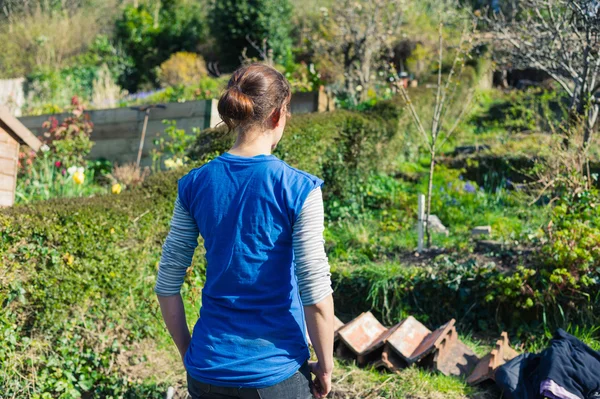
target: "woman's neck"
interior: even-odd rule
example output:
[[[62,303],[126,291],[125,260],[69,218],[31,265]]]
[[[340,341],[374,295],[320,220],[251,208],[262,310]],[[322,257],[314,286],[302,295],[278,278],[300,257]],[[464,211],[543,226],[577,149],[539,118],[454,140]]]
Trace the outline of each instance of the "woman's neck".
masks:
[[[230,154],[248,157],[251,157],[259,155],[270,155],[272,151],[272,140],[271,135],[264,132],[250,135],[249,132],[242,135],[238,134],[236,141],[232,148],[228,151]]]

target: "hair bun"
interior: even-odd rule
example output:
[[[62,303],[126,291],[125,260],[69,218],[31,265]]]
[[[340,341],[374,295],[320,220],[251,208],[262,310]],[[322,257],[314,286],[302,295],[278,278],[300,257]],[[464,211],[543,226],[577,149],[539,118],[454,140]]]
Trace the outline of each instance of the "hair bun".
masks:
[[[284,106],[287,106],[290,100],[291,87],[283,75],[272,67],[257,63],[239,67],[232,75],[228,83],[227,88],[220,98],[217,108],[222,120],[228,127],[230,131],[239,129],[239,133],[247,131],[250,127],[261,125],[265,127],[265,123],[274,110],[282,110]]]
[[[252,99],[244,93],[241,90],[236,84],[227,89],[218,102],[218,111],[224,123],[232,130],[241,124],[243,124],[251,119],[254,113],[254,105]]]

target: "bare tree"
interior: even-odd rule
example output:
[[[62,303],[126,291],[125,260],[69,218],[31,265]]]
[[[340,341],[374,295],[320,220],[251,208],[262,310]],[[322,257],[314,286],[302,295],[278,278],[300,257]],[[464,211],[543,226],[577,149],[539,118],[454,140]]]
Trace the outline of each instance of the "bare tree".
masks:
[[[431,247],[431,234],[429,222],[431,211],[431,204],[433,189],[433,181],[436,163],[436,157],[441,149],[454,133],[471,105],[474,93],[471,89],[466,98],[458,98],[456,90],[467,59],[473,47],[473,32],[466,26],[463,32],[458,46],[454,49],[455,53],[449,73],[444,78],[443,71],[444,45],[443,34],[443,23],[440,22],[438,33],[438,56],[437,83],[433,113],[430,125],[425,126],[419,113],[414,106],[408,92],[401,83],[397,82],[395,86],[402,95],[409,109],[417,128],[430,155],[430,164],[428,180],[428,188],[425,213],[427,246]],[[463,103],[457,115],[448,112],[451,106],[458,101]]]
[[[341,0],[333,4],[331,10],[323,8],[323,21],[320,31],[315,34],[311,42],[311,46],[317,57],[326,57],[343,71],[344,84],[346,93],[357,102],[364,100],[379,66],[388,65],[383,62],[382,54],[391,51],[393,41],[397,38],[401,23],[401,12],[405,0]]]
[[[493,34],[492,38],[497,45],[497,53],[499,61],[517,68],[534,68],[545,72],[562,87],[571,98],[570,108],[575,120],[584,121],[584,147],[590,143],[600,110],[600,99],[596,94],[600,89],[600,0],[520,0],[518,7],[511,16],[493,12],[481,14],[480,18],[486,23]]]

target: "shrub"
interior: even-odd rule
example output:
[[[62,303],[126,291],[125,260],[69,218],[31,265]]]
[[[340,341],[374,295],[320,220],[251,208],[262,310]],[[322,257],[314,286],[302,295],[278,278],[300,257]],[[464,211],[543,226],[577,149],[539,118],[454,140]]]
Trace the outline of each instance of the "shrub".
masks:
[[[453,318],[474,330],[509,330],[513,333],[522,334],[543,328],[565,327],[570,323],[580,323],[584,325],[597,325],[600,300],[598,293],[598,272],[596,272],[596,282],[587,286],[582,286],[577,295],[556,290],[535,267],[520,266],[509,272],[500,270],[493,263],[481,264],[474,260],[461,261],[447,256],[441,256],[425,267],[405,267],[397,263],[360,266],[350,270],[343,268],[333,270],[334,289],[336,293],[336,307],[352,315],[371,308],[384,322],[390,325],[397,323],[409,315],[413,315],[432,327],[440,325]]]
[[[215,2],[210,14],[210,23],[211,33],[216,40],[221,57],[220,62],[224,69],[233,69],[239,65],[242,52],[247,47],[247,57],[252,58],[259,57],[258,51],[248,41],[247,37],[261,46],[263,40],[267,39],[269,48],[273,50],[274,60],[279,63],[285,63],[290,58],[292,42],[291,37],[290,21],[292,14],[292,6],[288,0],[260,0],[256,1],[244,0],[224,0]]]
[[[201,8],[197,3],[183,0],[169,0],[160,2],[160,8],[159,12],[145,4],[126,6],[121,17],[116,24],[116,39],[128,55],[132,58],[134,67],[126,71],[121,80],[121,85],[131,92],[135,92],[141,84],[156,86],[156,68],[174,53],[180,51],[194,51],[204,37],[205,26]]]
[[[126,188],[133,188],[141,185],[150,174],[149,168],[143,168],[134,163],[130,163],[123,165],[115,165],[112,171],[108,176],[113,182],[113,184],[118,184],[119,188],[113,191],[121,190],[123,185]]]
[[[324,191],[327,204],[341,209],[329,216],[334,218],[347,215],[360,213],[363,208],[366,194],[362,188],[368,177],[374,173],[387,170],[397,155],[393,148],[400,145],[403,139],[398,136],[398,120],[403,111],[398,104],[389,101],[379,103],[367,112],[363,113],[342,110],[328,113],[309,114],[295,116],[290,119],[282,139],[274,154],[294,166],[323,178],[328,189]],[[203,160],[215,153],[222,153],[233,145],[234,135],[227,132],[225,126],[201,132],[188,152],[188,156],[193,160]]]
[[[174,54],[166,61],[161,64],[158,73],[158,79],[163,86],[190,85],[194,84],[207,75],[206,65],[202,57],[196,54],[187,52],[179,52]]]
[[[156,379],[140,381],[130,368],[133,363],[153,361],[134,349],[145,338],[164,334],[164,326],[156,315],[160,313],[152,291],[162,241],[166,235],[178,178],[182,172],[154,175],[144,186],[110,198],[103,197],[54,200],[0,211],[0,334],[0,388],[7,397],[59,397],[63,398],[94,397],[163,397],[167,387],[156,383]],[[192,290],[183,297],[196,301],[198,293]],[[194,268],[201,275],[202,263]],[[201,286],[201,281],[194,280],[194,286]]]
[[[80,166],[85,164],[85,159],[91,150],[93,143],[90,138],[93,128],[93,123],[91,122],[88,114],[84,113],[84,108],[76,97],[72,97],[72,103],[73,107],[72,116],[65,118],[60,124],[55,117],[51,117],[48,121],[44,122],[43,128],[47,130],[43,133],[42,139],[45,145],[47,145],[57,160],[66,168],[73,166]]]

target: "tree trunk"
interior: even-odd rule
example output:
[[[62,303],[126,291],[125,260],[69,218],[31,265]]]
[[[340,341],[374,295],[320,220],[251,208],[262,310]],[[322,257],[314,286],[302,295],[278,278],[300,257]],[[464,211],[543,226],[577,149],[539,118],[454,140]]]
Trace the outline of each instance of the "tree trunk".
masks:
[[[427,200],[425,220],[426,226],[426,230],[425,230],[427,242],[427,248],[430,248],[432,243],[429,219],[431,212],[431,205],[433,185],[433,180],[435,165],[435,157],[436,155],[434,150],[430,152],[431,157],[429,174],[428,187]]]

